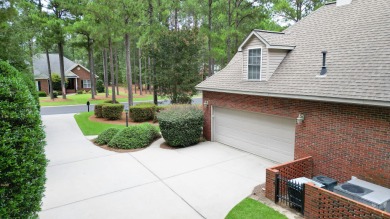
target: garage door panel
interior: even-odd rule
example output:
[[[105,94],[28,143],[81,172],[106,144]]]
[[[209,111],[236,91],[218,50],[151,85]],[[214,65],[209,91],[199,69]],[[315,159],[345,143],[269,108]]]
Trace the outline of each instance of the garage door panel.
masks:
[[[284,162],[293,160],[295,136],[295,121],[292,119],[278,117],[255,113],[233,110],[215,107],[214,110],[214,131],[213,136],[215,141],[223,143],[267,158],[279,162]]]
[[[294,144],[294,136],[289,133],[288,134],[288,135],[283,133],[283,132],[276,131],[271,133],[267,132],[262,131],[264,130],[255,131],[251,131],[254,129],[239,129],[231,127],[221,126],[216,126],[216,130],[215,134],[216,138],[224,136],[228,137],[231,136],[236,136],[236,135],[240,136],[240,139],[248,140],[249,139],[262,139],[267,138],[270,145],[281,144],[285,143],[286,144]],[[279,135],[282,135],[286,137],[282,137]]]
[[[269,147],[269,144],[259,144],[258,142],[248,141],[232,138],[228,136],[225,136],[224,138],[220,140],[215,140],[217,141],[224,144],[232,146],[235,145],[237,149],[242,149],[246,151],[266,158],[274,161],[281,162],[286,162],[291,160],[291,153],[293,153],[293,151],[291,152],[275,148]],[[258,154],[258,148],[261,147],[262,149],[262,154]],[[245,145],[245,149],[239,146],[241,145]]]

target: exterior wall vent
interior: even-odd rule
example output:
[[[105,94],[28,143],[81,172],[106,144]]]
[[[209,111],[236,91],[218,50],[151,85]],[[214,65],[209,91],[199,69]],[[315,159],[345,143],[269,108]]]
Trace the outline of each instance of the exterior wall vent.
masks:
[[[323,64],[320,74],[322,76],[326,75],[327,71],[326,64],[326,56],[327,52],[326,51],[322,51],[323,57]]]

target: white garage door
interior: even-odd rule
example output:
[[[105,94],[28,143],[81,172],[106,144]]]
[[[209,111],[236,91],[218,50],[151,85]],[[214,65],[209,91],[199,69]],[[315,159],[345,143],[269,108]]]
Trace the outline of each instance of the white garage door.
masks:
[[[278,162],[282,163],[294,160],[295,123],[295,119],[291,119],[256,113],[247,112],[222,108],[214,107],[213,134],[213,140],[269,159]]]

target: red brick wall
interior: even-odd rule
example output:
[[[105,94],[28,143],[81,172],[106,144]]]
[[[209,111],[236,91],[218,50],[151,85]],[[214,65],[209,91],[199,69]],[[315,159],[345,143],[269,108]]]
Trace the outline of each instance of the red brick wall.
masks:
[[[281,175],[283,178],[292,179],[300,177],[304,177],[311,178],[313,177],[313,161],[312,157],[308,157],[300,159],[294,161],[283,164],[269,168],[266,171],[266,197],[274,201],[275,201],[275,182],[277,175]]]
[[[353,176],[390,188],[390,108],[321,102],[301,100],[220,93],[216,92],[203,92],[203,101],[208,101],[208,106],[204,106],[205,116],[204,135],[209,141],[211,137],[211,119],[210,112],[211,106],[216,106],[293,118],[297,118],[299,113],[305,114],[305,119],[302,124],[296,126],[295,147],[295,159],[312,156],[314,164],[313,175],[322,174],[342,182],[349,180]]]
[[[90,73],[83,68],[84,67],[78,66],[71,70],[71,71],[80,77],[77,80],[78,87],[77,90],[84,90],[88,91],[92,89],[88,88],[82,88],[82,80],[90,80]],[[79,70],[77,69],[80,68]],[[96,80],[95,81],[96,83]]]
[[[35,80],[40,82],[40,86],[41,90],[39,91],[43,91],[47,93],[45,94],[49,94],[49,90],[48,79],[39,79]]]
[[[305,218],[354,218],[377,219],[390,219],[390,213],[385,212],[360,203],[353,200],[328,191],[324,189],[314,186],[310,184],[305,184],[304,214]]]

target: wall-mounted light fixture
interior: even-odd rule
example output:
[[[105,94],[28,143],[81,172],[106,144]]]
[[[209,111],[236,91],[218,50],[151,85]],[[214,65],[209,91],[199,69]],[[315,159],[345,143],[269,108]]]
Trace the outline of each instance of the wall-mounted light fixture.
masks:
[[[298,125],[302,124],[305,118],[304,114],[299,114],[296,120],[296,122]]]
[[[204,103],[203,103],[206,108],[208,105],[208,101],[204,101]]]

